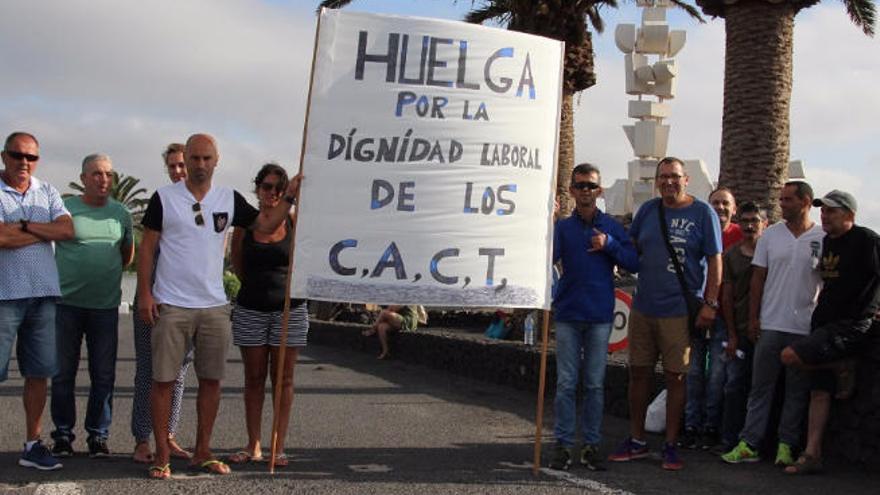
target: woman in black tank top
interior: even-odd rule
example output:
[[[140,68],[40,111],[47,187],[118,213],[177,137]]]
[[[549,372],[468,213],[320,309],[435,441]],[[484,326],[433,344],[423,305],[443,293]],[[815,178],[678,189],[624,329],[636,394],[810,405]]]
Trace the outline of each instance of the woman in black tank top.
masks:
[[[262,409],[264,401],[267,375],[271,378],[273,386],[277,375],[277,359],[281,343],[280,335],[285,299],[288,295],[286,281],[290,249],[292,217],[269,234],[248,230],[235,229],[232,244],[232,266],[242,283],[233,311],[233,341],[240,349],[244,365],[245,381],[244,396],[248,445],[242,450],[229,457],[228,462],[238,464],[261,460],[263,456],[260,442]],[[278,431],[278,454],[274,466],[286,466],[288,462],[283,452],[283,443],[286,436],[293,395],[293,372],[299,348],[306,345],[308,326],[306,301],[291,299],[281,393],[282,398]],[[278,204],[288,184],[287,174],[282,167],[272,163],[262,166],[254,181],[261,212]]]

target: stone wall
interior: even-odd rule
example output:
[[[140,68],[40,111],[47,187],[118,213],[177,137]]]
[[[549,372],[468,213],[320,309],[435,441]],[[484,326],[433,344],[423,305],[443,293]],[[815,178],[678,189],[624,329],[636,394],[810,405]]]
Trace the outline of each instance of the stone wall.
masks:
[[[880,469],[880,324],[875,323],[869,343],[864,347],[864,354],[857,365],[857,379],[855,393],[850,400],[836,401],[832,408],[831,419],[826,435],[825,442],[826,450],[855,463],[875,471]]]

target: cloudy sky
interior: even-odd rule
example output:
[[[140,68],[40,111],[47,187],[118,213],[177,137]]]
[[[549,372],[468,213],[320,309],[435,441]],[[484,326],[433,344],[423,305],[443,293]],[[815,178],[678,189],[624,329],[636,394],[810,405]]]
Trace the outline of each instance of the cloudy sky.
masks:
[[[116,170],[137,176],[150,190],[165,183],[160,153],[166,143],[183,140],[193,132],[210,132],[218,138],[222,152],[216,180],[244,190],[259,165],[273,159],[294,170],[298,163],[315,21],[313,0],[154,0],[148,3],[131,0],[3,0],[4,29],[0,31],[0,96],[0,131],[4,136],[14,130],[27,130],[39,136],[42,159],[37,174],[66,192],[68,181],[77,180],[80,159],[93,151],[111,154]],[[839,2],[826,2],[799,14],[796,23],[791,135],[792,159],[804,159],[809,179],[819,195],[838,187],[854,193],[860,203],[859,222],[880,230],[880,202],[876,164],[880,163],[880,69],[877,38],[868,38],[851,24]],[[724,30],[721,19],[701,25],[676,13],[669,18],[673,27],[688,30],[688,42],[677,58],[680,68],[678,96],[672,103],[670,154],[705,160],[712,175],[717,174],[722,100]],[[620,127],[627,122],[623,81],[623,56],[613,44],[614,26],[620,22],[639,23],[638,11],[629,5],[617,11],[606,10],[607,32],[596,37],[598,84],[578,97],[576,119],[576,159],[600,164],[607,182],[624,177],[631,150]],[[351,8],[362,11],[459,19],[472,3],[468,0],[359,0]]]

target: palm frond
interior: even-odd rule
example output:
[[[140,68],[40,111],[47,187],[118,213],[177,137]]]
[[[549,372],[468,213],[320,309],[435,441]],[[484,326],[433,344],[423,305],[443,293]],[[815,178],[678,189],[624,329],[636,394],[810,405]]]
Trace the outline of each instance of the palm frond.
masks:
[[[84,193],[84,188],[80,183],[74,182],[69,182],[68,187],[73,190],[77,193]],[[70,195],[74,195],[76,193],[67,193],[70,197]]]
[[[499,2],[491,2],[483,7],[472,10],[467,13],[463,20],[468,23],[479,24],[489,21],[494,20],[500,23],[507,23],[511,20],[513,15],[509,3],[505,1]]]
[[[683,2],[682,0],[670,0],[672,4],[684,11],[690,16],[704,24],[706,23],[706,19],[704,19],[699,10],[691,4]]]
[[[354,0],[322,0],[316,10],[316,13],[320,13],[322,8],[335,9],[339,9],[344,7],[350,4]]]
[[[876,12],[873,0],[843,0],[845,6],[848,14],[853,23],[858,27],[868,36],[874,37],[874,29],[876,21]]]
[[[604,22],[598,10],[597,6],[594,5],[587,9],[586,14],[591,24],[598,34],[604,32]]]

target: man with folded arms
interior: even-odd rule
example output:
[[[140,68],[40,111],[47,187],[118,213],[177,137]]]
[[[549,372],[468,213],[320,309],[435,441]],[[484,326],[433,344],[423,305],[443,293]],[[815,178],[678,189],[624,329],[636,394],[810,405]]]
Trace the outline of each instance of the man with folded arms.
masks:
[[[20,372],[24,379],[23,395],[26,429],[26,444],[19,460],[19,465],[44,470],[61,469],[61,464],[40,441],[41,419],[47,398],[48,380],[56,372],[55,322],[56,300],[61,294],[51,241],[69,240],[74,236],[73,224],[57,190],[33,176],[40,159],[37,138],[25,132],[14,132],[7,138],[1,155],[4,166],[0,183],[0,382],[6,381],[13,345],[15,341]]]

